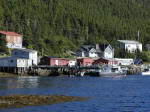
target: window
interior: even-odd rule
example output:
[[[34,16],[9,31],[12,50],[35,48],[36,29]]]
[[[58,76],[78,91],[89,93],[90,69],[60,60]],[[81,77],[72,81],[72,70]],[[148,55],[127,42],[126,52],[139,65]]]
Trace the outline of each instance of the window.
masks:
[[[10,40],[10,36],[6,37],[9,39],[7,40]]]
[[[13,60],[10,60],[11,63],[13,63]]]
[[[22,42],[21,41],[21,38],[19,36],[18,38],[18,43]]]
[[[16,37],[14,35],[14,43],[16,43]]]
[[[15,52],[15,56],[16,55],[19,53]]]

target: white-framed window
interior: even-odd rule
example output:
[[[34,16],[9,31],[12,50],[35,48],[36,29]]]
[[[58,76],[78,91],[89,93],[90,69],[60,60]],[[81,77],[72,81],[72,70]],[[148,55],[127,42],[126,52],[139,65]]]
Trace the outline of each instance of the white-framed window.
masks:
[[[14,43],[16,43],[16,37],[14,35]]]
[[[9,39],[7,40],[10,40],[10,36],[6,37]]]
[[[22,42],[21,41],[21,37],[16,38],[18,39],[18,43]]]

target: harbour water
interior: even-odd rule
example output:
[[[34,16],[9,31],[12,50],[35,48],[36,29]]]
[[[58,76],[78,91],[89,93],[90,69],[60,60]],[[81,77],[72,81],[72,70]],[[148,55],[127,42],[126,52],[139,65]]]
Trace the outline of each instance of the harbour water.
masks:
[[[0,112],[150,112],[150,77],[146,76],[136,75],[134,76],[128,76],[120,78],[116,78],[92,77],[29,77],[7,78],[1,78],[0,81],[0,95],[24,94],[26,95],[31,94],[47,95],[52,94],[64,95],[73,96],[89,97],[89,99],[84,101],[79,101],[63,103],[51,105],[37,106],[32,106],[26,107],[0,110]]]

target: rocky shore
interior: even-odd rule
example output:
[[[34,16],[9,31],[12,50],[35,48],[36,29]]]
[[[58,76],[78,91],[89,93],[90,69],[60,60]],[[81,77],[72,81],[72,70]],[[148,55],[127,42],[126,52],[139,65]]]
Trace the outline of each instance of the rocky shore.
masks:
[[[50,105],[60,103],[74,101],[79,101],[88,99],[89,98],[75,97],[69,96],[59,95],[61,96],[55,95],[42,96],[40,95],[12,95],[10,96],[0,96],[0,109],[12,108],[16,108],[28,106],[32,106],[45,105]]]

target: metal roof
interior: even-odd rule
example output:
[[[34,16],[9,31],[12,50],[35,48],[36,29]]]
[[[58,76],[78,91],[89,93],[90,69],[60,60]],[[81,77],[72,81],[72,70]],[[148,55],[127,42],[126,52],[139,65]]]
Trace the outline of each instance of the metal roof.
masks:
[[[127,44],[143,44],[139,42],[134,40],[116,40],[119,42]]]
[[[36,50],[26,49],[13,49],[13,52],[15,50],[19,51],[30,52],[38,52]]]
[[[29,59],[24,58],[12,57],[1,57],[0,60],[7,59],[20,59],[27,60],[31,60]]]
[[[23,36],[19,34],[14,32],[4,31],[0,31],[1,34],[5,35],[14,36],[18,36],[22,37]]]

